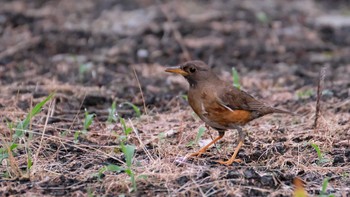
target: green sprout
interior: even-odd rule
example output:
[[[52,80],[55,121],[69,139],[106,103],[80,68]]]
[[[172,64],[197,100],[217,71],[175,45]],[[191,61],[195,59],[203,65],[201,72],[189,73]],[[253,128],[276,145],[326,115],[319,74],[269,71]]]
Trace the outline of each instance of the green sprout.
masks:
[[[300,99],[307,99],[311,97],[313,94],[314,96],[314,91],[312,89],[308,89],[306,90],[301,90],[297,91],[297,97]]]
[[[108,113],[109,112],[107,121],[108,123],[112,123],[117,121],[117,117],[116,113],[117,115],[116,107],[116,103],[115,100],[112,104],[111,108],[108,109]]]
[[[119,105],[127,105],[131,107],[132,107],[132,108],[134,111],[136,115],[136,117],[140,117],[141,116],[141,112],[139,108],[135,105],[129,102],[124,102]]]
[[[13,135],[13,139],[16,139],[22,137],[24,133],[28,128],[31,121],[33,117],[39,113],[42,109],[43,106],[50,100],[51,100],[54,95],[54,93],[51,93],[49,96],[42,101],[36,105],[34,107],[29,113],[24,120],[19,122],[15,130],[15,134]]]
[[[94,119],[95,114],[89,114],[87,110],[85,108],[85,115],[83,129],[82,131],[75,131],[73,138],[74,136],[74,143],[78,143],[79,140],[78,139],[81,133],[82,134],[87,134],[87,132],[89,128],[93,122],[93,117]]]
[[[38,114],[39,114],[43,107],[47,102],[53,98],[54,94],[55,93],[52,93],[42,101],[35,105],[30,111],[27,115],[24,120],[20,121],[16,124],[7,122],[7,126],[10,130],[15,132],[12,137],[12,142],[9,143],[9,145],[4,147],[0,148],[0,163],[5,159],[9,158],[13,154],[14,150],[20,145],[16,142],[19,138],[23,138],[29,127],[33,118],[34,117]],[[27,158],[27,164],[26,169],[28,174],[30,170],[33,165],[32,154],[32,152],[29,146],[29,142],[25,139],[24,147],[26,152]],[[12,173],[6,172],[1,175],[1,176],[6,177],[10,177]],[[24,176],[23,175],[20,169],[17,169],[18,172],[19,170],[20,176]],[[29,139],[31,139],[33,135],[29,135]]]
[[[186,95],[181,95],[182,98],[186,101],[188,101],[188,96]]]
[[[327,189],[329,181],[329,180],[328,176],[327,178],[325,178],[322,185],[322,189],[321,189],[319,197],[335,197],[335,195],[333,194],[329,194],[328,196],[327,191]]]
[[[136,147],[133,145],[124,145],[122,142],[121,144],[121,148],[123,153],[124,153],[126,160],[126,168],[117,165],[111,164],[105,166],[99,170],[96,176],[100,179],[102,178],[103,173],[107,171],[116,172],[125,172],[130,178],[130,180],[132,184],[132,191],[136,191],[137,189],[135,174],[133,170],[132,169],[132,162],[135,152]],[[137,178],[143,178],[145,177],[141,176]]]
[[[93,122],[94,114],[89,114],[87,110],[85,108],[85,115],[84,124],[83,131],[85,131],[85,133]]]
[[[232,76],[233,84],[236,88],[240,89],[241,85],[240,87],[240,81],[239,76],[237,71],[233,66],[232,69]]]
[[[260,11],[255,14],[257,15],[255,15],[259,22],[263,23],[265,24],[269,22],[269,18],[265,12],[261,11]]]
[[[319,165],[323,163],[328,162],[328,160],[324,158],[322,153],[318,145],[314,143],[310,143],[310,145],[314,148],[317,153],[318,159],[317,164]]]

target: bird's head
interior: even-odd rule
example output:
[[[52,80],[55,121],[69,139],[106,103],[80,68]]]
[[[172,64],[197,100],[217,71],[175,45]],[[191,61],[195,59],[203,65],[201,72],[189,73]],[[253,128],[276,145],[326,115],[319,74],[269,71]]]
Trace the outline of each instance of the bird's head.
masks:
[[[190,85],[194,85],[198,83],[200,81],[206,81],[210,78],[217,78],[215,74],[211,71],[210,67],[205,63],[201,61],[195,60],[197,61],[189,61],[174,67],[169,67],[164,71],[179,74],[185,77],[190,84]]]

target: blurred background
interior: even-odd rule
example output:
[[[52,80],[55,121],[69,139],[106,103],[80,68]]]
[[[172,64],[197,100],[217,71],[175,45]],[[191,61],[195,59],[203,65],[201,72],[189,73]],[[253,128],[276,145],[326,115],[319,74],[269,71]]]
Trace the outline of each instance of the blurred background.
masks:
[[[347,1],[324,1],[320,0],[294,1],[275,0],[255,1],[167,1],[137,0],[131,1],[109,0],[96,1],[92,0],[76,1],[65,0],[43,1],[39,0],[27,1],[8,1],[2,0],[0,8],[0,81],[2,95],[33,93],[34,98],[54,90],[69,96],[62,98],[66,106],[62,106],[62,110],[76,109],[82,96],[86,96],[82,109],[88,107],[102,109],[111,104],[112,100],[128,101],[141,106],[142,101],[134,70],[138,76],[145,98],[146,105],[151,108],[157,107],[157,111],[167,110],[169,99],[185,92],[186,83],[179,78],[163,73],[164,66],[176,65],[190,59],[199,59],[205,61],[224,77],[230,79],[231,69],[233,66],[242,77],[243,87],[262,94],[267,87],[261,86],[261,80],[273,81],[266,86],[290,86],[290,96],[286,95],[288,100],[298,91],[314,96],[306,86],[315,86],[321,66],[328,66],[327,75],[329,94],[342,100],[349,97],[350,31],[350,9]],[[18,105],[24,110],[30,105],[22,103]]]

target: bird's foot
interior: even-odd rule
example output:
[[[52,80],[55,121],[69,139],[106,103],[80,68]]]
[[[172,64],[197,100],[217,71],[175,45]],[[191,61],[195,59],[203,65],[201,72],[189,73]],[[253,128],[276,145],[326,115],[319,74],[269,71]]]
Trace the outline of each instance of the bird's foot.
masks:
[[[232,159],[225,161],[220,160],[216,160],[215,162],[225,165],[229,166],[230,165],[235,162],[239,163],[243,161],[240,159],[236,159],[230,160]]]

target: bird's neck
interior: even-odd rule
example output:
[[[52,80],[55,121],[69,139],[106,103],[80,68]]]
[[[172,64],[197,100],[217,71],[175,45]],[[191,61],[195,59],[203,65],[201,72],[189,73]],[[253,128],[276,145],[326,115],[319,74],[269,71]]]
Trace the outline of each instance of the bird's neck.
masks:
[[[187,79],[188,82],[190,86],[190,88],[193,88],[197,87],[198,83],[198,81],[191,79]]]
[[[209,86],[207,85],[211,86],[215,84],[219,84],[219,85],[223,83],[216,75],[211,75],[213,76],[209,76],[204,78],[200,80],[191,78],[186,78],[190,86],[190,88],[197,88],[199,86]]]

